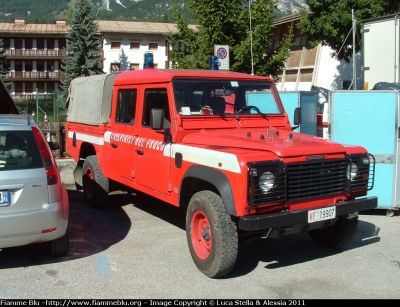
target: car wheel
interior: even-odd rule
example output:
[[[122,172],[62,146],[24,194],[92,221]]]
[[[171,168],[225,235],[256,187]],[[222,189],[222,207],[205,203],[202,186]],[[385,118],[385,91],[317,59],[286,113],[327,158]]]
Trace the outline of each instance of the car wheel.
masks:
[[[96,208],[102,208],[107,204],[107,200],[109,191],[109,182],[108,178],[104,176],[100,169],[100,168],[96,155],[87,156],[83,164],[82,177],[83,189],[86,200],[91,207]]]
[[[339,217],[335,224],[325,229],[317,229],[308,231],[311,238],[317,243],[323,246],[333,248],[338,248],[343,246],[347,244],[351,241],[355,234],[357,229],[358,223],[358,215],[354,214],[343,216]]]
[[[194,194],[191,199],[188,208],[186,216],[186,232],[189,249],[192,257],[198,269],[208,277],[219,277],[228,274],[233,268],[236,261],[238,250],[238,234],[236,224],[232,221],[231,217],[225,210],[222,199],[220,196],[210,191],[201,191]]]
[[[67,227],[66,233],[61,237],[57,239],[53,240],[49,242],[49,246],[50,254],[53,256],[64,256],[68,253],[69,249],[69,232]]]

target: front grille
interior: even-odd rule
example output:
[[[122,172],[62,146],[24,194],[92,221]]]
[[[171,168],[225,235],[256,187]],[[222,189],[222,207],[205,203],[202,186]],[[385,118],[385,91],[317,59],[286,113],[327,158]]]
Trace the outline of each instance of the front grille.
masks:
[[[353,154],[341,159],[323,160],[291,163],[285,164],[279,160],[265,162],[249,163],[248,204],[252,206],[256,205],[267,204],[275,205],[275,204],[293,200],[303,200],[327,196],[342,194],[348,195],[352,193],[364,193],[368,190],[372,189],[374,181],[375,158],[370,154]],[[264,172],[269,172],[274,174],[275,180],[273,187],[267,191],[263,191],[260,186],[261,177]],[[350,168],[351,162],[357,165],[357,174],[352,180],[348,180],[347,175],[351,175]],[[368,159],[369,163],[364,160]]]
[[[286,164],[287,176],[287,200],[296,200],[321,196],[332,195],[345,192],[347,180],[346,175],[346,171],[347,163],[346,159],[336,159],[334,160],[329,160],[295,163]]]

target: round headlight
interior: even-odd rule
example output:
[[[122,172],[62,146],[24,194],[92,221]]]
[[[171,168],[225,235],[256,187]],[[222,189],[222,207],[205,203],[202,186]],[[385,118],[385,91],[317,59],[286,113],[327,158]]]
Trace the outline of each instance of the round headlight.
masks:
[[[259,186],[262,192],[265,193],[272,189],[275,183],[275,177],[273,173],[269,171],[265,171],[260,177],[259,182]]]
[[[347,166],[347,172],[346,170],[347,178],[351,180],[352,180],[356,177],[358,172],[358,168],[356,164],[355,163],[351,163],[351,164]]]

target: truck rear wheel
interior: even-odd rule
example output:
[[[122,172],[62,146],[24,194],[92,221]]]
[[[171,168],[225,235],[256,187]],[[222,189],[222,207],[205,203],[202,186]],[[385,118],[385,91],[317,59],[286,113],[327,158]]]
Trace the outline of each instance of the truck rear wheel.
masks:
[[[94,208],[100,208],[105,206],[107,202],[108,195],[109,189],[109,182],[108,178],[104,176],[100,169],[100,168],[96,155],[87,156],[83,164],[82,175],[82,179],[84,194],[87,201],[90,206]]]
[[[236,261],[238,250],[238,236],[236,224],[232,221],[231,217],[225,210],[222,199],[220,196],[210,191],[201,191],[194,194],[191,199],[188,208],[186,216],[186,232],[189,249],[192,257],[198,269],[208,277],[220,277],[229,273],[233,268]]]
[[[338,248],[343,246],[347,244],[351,241],[355,234],[357,229],[358,223],[358,215],[354,214],[339,217],[335,224],[325,229],[318,229],[312,230],[308,232],[311,238],[317,243],[323,246],[333,248]]]

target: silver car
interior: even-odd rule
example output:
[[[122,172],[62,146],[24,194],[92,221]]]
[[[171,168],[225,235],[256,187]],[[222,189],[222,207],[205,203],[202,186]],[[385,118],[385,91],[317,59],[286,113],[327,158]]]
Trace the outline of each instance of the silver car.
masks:
[[[48,242],[50,255],[62,256],[67,254],[69,249],[68,224],[69,212],[69,204],[67,192],[61,181],[59,171],[52,151],[59,148],[58,144],[48,143],[33,117],[25,115],[19,115],[0,114],[0,249],[5,248],[43,242]]]

